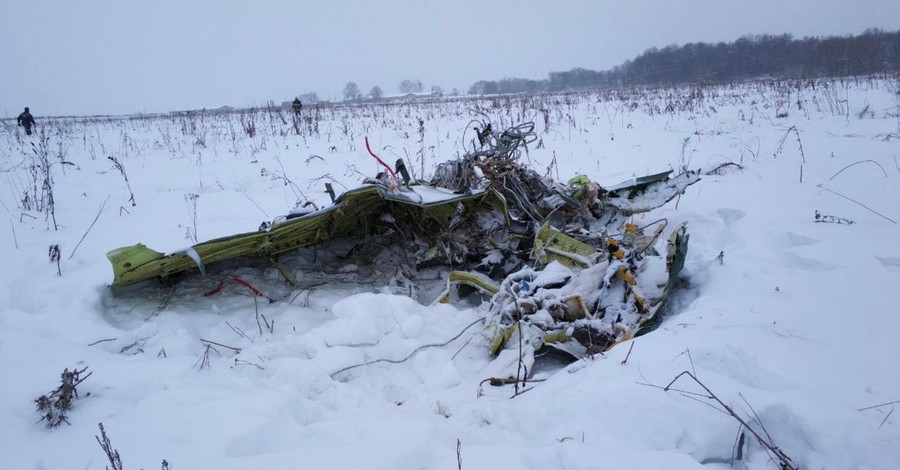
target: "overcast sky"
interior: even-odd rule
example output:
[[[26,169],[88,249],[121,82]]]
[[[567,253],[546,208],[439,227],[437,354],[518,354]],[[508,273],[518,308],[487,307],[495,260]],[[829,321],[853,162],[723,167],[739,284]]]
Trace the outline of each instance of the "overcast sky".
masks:
[[[613,67],[651,47],[692,42],[732,41],[742,35],[792,33],[795,37],[857,34],[870,27],[900,30],[900,1],[896,0],[551,0],[357,0],[314,2],[291,0],[0,0],[0,116],[15,116],[27,105],[35,115],[112,114],[264,104],[268,99],[280,102],[303,92],[316,91],[322,99],[339,100],[345,83],[355,81],[364,94],[377,84],[388,94],[395,93],[402,79],[421,79],[427,91],[433,85],[464,91],[477,80],[510,77],[545,79],[548,72],[581,67],[599,70]]]

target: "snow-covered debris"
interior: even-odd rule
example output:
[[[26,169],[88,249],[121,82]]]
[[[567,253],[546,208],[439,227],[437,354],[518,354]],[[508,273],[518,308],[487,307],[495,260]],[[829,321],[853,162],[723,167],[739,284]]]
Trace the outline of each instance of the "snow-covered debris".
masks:
[[[566,351],[576,358],[599,353],[630,337],[655,317],[682,265],[688,246],[684,224],[668,237],[661,237],[665,222],[647,235],[634,224],[621,224],[629,216],[662,206],[700,179],[695,171],[669,178],[671,171],[636,179],[605,190],[581,175],[564,184],[542,177],[520,161],[520,152],[534,136],[531,122],[498,132],[480,133],[477,147],[439,173],[443,179],[429,184],[404,184],[378,179],[341,195],[332,206],[316,211],[311,203],[259,231],[201,243],[188,250],[191,260],[199,267],[247,254],[271,256],[304,247],[342,239],[371,249],[371,237],[379,236],[380,258],[390,251],[406,258],[404,265],[381,264],[373,269],[387,280],[387,291],[429,301],[417,288],[420,270],[437,266],[450,285],[464,283],[494,294],[488,316],[491,353],[498,354],[514,331],[533,331],[525,340],[535,351],[545,344]],[[154,277],[170,276],[191,267],[180,253],[164,257],[138,245],[109,252],[116,276],[114,287]],[[272,260],[288,282],[295,283],[290,268]],[[443,303],[459,296],[447,291],[437,298]],[[463,181],[476,187],[451,187]],[[623,235],[612,237],[607,233],[621,230]],[[662,275],[652,267],[665,265]],[[648,280],[637,280],[647,272]]]

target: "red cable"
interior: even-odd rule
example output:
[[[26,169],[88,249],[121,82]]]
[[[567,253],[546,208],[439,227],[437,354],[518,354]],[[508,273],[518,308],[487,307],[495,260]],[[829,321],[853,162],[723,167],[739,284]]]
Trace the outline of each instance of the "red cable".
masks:
[[[249,283],[237,277],[233,276],[230,278],[235,282],[246,287],[252,291],[255,295],[263,297],[267,297],[265,295]]]
[[[384,166],[394,179],[397,180],[397,176],[393,170],[371,150],[368,139],[369,138],[365,137],[365,141],[366,147],[371,156],[375,158],[380,164]]]
[[[230,280],[248,288],[255,296],[264,297],[268,299],[271,304],[275,300],[265,295],[249,283],[235,276],[228,276],[220,281],[215,288],[203,294],[203,295],[208,297],[216,294],[221,291],[227,281]]]

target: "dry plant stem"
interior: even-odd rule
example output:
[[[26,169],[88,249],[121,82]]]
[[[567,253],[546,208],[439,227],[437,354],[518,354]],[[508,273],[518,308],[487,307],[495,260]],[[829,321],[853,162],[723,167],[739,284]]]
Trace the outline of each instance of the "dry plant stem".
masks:
[[[774,156],[776,156],[782,152],[784,143],[789,134],[793,130],[796,136],[800,152],[801,158],[803,163],[805,163],[805,155],[800,137],[799,132],[796,126],[791,126],[786,132],[780,141],[778,148]]]
[[[105,206],[110,197],[109,194],[99,208],[97,214],[92,222],[84,234],[76,245],[73,249],[70,255],[66,260],[71,260],[77,250],[90,231],[96,223],[105,208]]]
[[[462,336],[468,329],[477,324],[484,322],[484,319],[478,319],[469,324],[461,331],[457,335],[442,343],[437,343],[424,345],[417,348],[404,358],[399,360],[387,359],[378,359],[345,367],[329,375],[333,378],[341,373],[357,368],[383,362],[394,364],[396,364],[404,362],[419,352],[423,350],[435,347],[443,347]]]
[[[238,189],[239,187],[239,192],[255,206],[266,216],[264,217],[271,219],[268,213],[253,199],[248,195],[246,188],[239,183],[237,183]]]
[[[129,181],[124,167],[121,163],[117,158],[112,156],[108,156],[108,159],[113,162],[115,168],[120,172],[123,177],[130,195],[129,201],[133,207],[136,206],[136,203],[133,192],[130,186],[130,181]]]
[[[239,359],[235,359],[235,365],[248,365],[253,366],[260,370],[265,370],[265,368],[257,364],[244,360]]]
[[[254,340],[248,336],[245,332],[238,327],[236,327],[232,325],[228,322],[224,322],[237,334],[242,337],[248,340],[252,343]]]
[[[18,251],[19,248],[17,238],[13,222],[10,219],[10,224],[13,235],[15,246]]]
[[[523,341],[522,321],[518,321],[518,361],[514,395],[515,396],[519,394],[519,382],[521,379],[524,389],[528,373],[527,368],[524,364],[523,359],[522,341]],[[524,368],[524,376],[521,374]],[[516,302],[518,304],[517,299]]]
[[[106,434],[102,423],[99,423],[102,438],[97,436],[94,437],[100,445],[106,455],[112,466],[112,470],[123,470],[121,459],[118,451],[113,448],[110,440]],[[108,466],[106,470],[110,470]]]
[[[720,171],[725,168],[733,166],[740,170],[744,170],[742,165],[732,162],[725,162],[710,170],[705,173],[707,175],[716,175]]]
[[[735,439],[735,443],[732,450],[732,458],[730,464],[733,466],[735,460],[743,460],[743,448],[745,439],[745,435],[742,431],[744,427],[740,424]]]
[[[627,354],[626,355],[625,359],[620,363],[624,366],[627,362],[628,358],[629,358],[631,353],[634,346],[634,342],[632,341]]]
[[[822,189],[848,200],[856,204],[885,219],[895,224],[898,224],[898,222],[885,216],[884,215],[853,199],[842,194],[836,192],[826,187],[821,183],[817,185]]]
[[[229,349],[239,353],[242,350],[239,348],[230,346],[201,338],[200,339],[201,342],[208,343],[214,345],[223,347]]]
[[[253,295],[256,319],[260,335],[263,334],[262,324],[260,322],[260,315],[257,297],[264,297],[268,299],[271,304],[276,301],[270,297],[266,296],[260,291],[248,282],[235,276],[228,276],[220,281],[213,289],[205,293],[204,296],[208,297],[216,294],[221,291],[227,281],[231,280],[249,289]],[[271,326],[266,321],[269,331],[274,333],[274,321]]]
[[[274,334],[275,320],[274,320],[270,323],[267,319],[264,314],[260,314],[266,326],[266,329],[271,333],[269,334]]]
[[[256,322],[258,326],[260,337],[263,333],[261,324],[259,320],[260,320],[260,316],[257,297],[254,294],[253,301],[254,299],[255,314]]]
[[[880,429],[892,414],[894,410],[893,406],[891,409],[882,421],[879,426]]]
[[[85,380],[93,374],[93,372],[89,372],[88,374],[83,377],[80,377],[78,381],[73,383],[73,386],[77,386],[79,385]],[[79,370],[75,370],[74,373],[76,376],[80,376],[80,374],[85,372],[87,369],[87,367],[82,368],[84,369]]]
[[[66,368],[61,375],[61,381],[59,386],[54,390],[47,394],[39,396],[34,402],[36,406],[36,411],[41,414],[41,418],[39,422],[47,421],[47,427],[51,429],[59,426],[63,423],[69,424],[67,413],[72,409],[74,401],[79,398],[77,386],[93,374],[89,373],[83,377],[80,375],[87,370],[87,366],[82,369],[70,371]]]
[[[49,158],[48,136],[41,130],[40,137],[40,144],[36,147],[33,142],[31,144],[33,153],[38,159],[37,163],[32,166],[33,178],[33,190],[34,202],[38,205],[34,208],[45,213],[45,218],[52,219],[54,230],[58,230],[58,225],[55,216],[54,184],[51,172],[51,164]],[[41,181],[39,193],[38,189],[38,181]]]
[[[771,436],[768,432],[755,410],[752,406],[740,392],[739,395],[742,400],[747,406],[753,414],[753,420],[765,433],[770,442],[774,441]]]
[[[174,285],[169,288],[161,302],[157,306],[154,310],[144,321],[148,321],[149,319],[154,317],[158,315],[165,309],[169,306],[175,294],[177,289],[177,285]]]
[[[696,372],[691,354],[689,348],[686,348],[686,349],[677,355],[670,361],[666,364],[668,365],[672,363],[680,357],[686,354],[688,355],[689,360],[692,367],[692,371],[696,376]]]
[[[829,178],[829,182],[832,180],[844,171],[856,165],[864,163],[872,163],[879,167],[882,171],[885,177],[889,177],[882,165],[875,161],[870,159],[868,160],[861,160],[846,166]]]
[[[669,392],[671,386],[682,376],[687,375],[707,393],[706,398],[713,400],[717,403],[732,417],[736,420],[756,438],[758,442],[780,462],[782,469],[800,470],[785,453],[771,441],[771,437],[767,440],[748,425],[746,421],[742,418],[729,406],[723,402],[704,384],[700,381],[689,371],[685,370],[677,375],[663,390]]]
[[[534,389],[536,387],[533,387],[529,388],[524,388],[518,392],[513,395],[509,397],[509,399],[513,399],[525,393]]]
[[[189,213],[189,217],[191,221],[191,225],[187,230],[189,239],[191,239],[195,244],[198,240],[197,223],[197,200],[200,196],[194,193],[190,193],[184,196],[186,206]]]
[[[858,409],[858,411],[865,411],[867,410],[881,407],[895,404],[900,403],[900,400],[896,400],[894,401],[888,402],[876,405],[866,407]]]
[[[287,177],[287,173],[279,157],[275,155],[275,159],[281,169],[281,175],[285,185],[290,184],[293,190],[296,190],[297,193],[299,193],[299,197],[301,197],[305,200],[309,201],[310,200],[305,194],[300,187]]]
[[[456,449],[457,458],[458,470],[462,470],[461,449],[461,442],[458,438],[457,440],[457,444]]]
[[[470,343],[474,336],[470,336],[470,337],[451,358],[451,361],[454,360],[457,355]]]
[[[211,344],[206,344],[206,348],[201,356],[195,364],[196,367],[199,364],[198,370],[202,370],[204,368],[210,368],[209,353],[211,349],[214,352],[221,358],[221,353]]]
[[[504,378],[490,377],[482,380],[479,384],[479,388],[487,382],[491,382],[491,385],[498,386],[502,385],[515,384],[518,382],[527,383],[538,383],[543,382],[547,379],[526,379],[522,380],[517,378]]]
[[[116,338],[108,338],[104,339],[98,340],[89,344],[88,345],[88,346],[92,346],[105,342],[114,341],[118,339]]]

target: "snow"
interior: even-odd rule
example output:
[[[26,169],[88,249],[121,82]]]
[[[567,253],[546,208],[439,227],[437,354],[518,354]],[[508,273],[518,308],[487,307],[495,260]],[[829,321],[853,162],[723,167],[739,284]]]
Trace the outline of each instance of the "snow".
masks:
[[[108,464],[94,437],[101,421],[126,468],[155,468],[164,458],[174,468],[457,468],[457,441],[463,469],[729,468],[739,423],[685,393],[660,390],[682,371],[690,371],[745,420],[759,419],[776,444],[802,468],[894,469],[900,459],[900,425],[891,405],[859,410],[900,399],[900,322],[896,320],[900,278],[900,198],[900,98],[897,80],[859,79],[829,83],[847,92],[848,115],[834,115],[826,104],[829,88],[754,84],[704,89],[704,100],[665,113],[667,92],[625,95],[623,102],[602,93],[476,102],[417,103],[324,110],[317,133],[305,125],[297,136],[274,115],[259,111],[255,138],[242,133],[238,115],[204,115],[191,118],[163,116],[131,119],[38,120],[47,135],[59,231],[39,211],[22,209],[22,193],[32,185],[31,165],[41,136],[26,137],[8,121],[0,122],[0,170],[7,185],[0,198],[7,221],[0,234],[4,264],[0,284],[0,469],[101,468]],[[439,160],[462,152],[461,136],[476,106],[500,129],[533,118],[540,140],[522,158],[536,169],[564,180],[581,173],[604,185],[680,167],[708,170],[727,160],[743,165],[702,179],[665,207],[634,218],[638,226],[665,217],[672,228],[687,220],[690,245],[682,281],[659,328],[591,359],[545,372],[516,397],[514,386],[479,384],[506,366],[489,355],[479,322],[484,310],[446,305],[423,306],[407,297],[381,293],[387,279],[291,287],[266,263],[209,265],[205,278],[194,272],[173,288],[151,284],[110,292],[112,273],[105,252],[140,242],[163,253],[183,250],[193,229],[200,241],[252,230],[308,199],[325,208],[331,203],[323,182],[345,191],[381,170],[361,143],[365,135],[384,160],[410,154],[414,178],[426,178]],[[33,399],[57,387],[62,369],[87,366],[93,374],[82,383],[67,425],[48,431],[34,410]],[[750,437],[737,468],[778,468]],[[230,282],[219,294],[203,297],[227,274],[249,280],[277,302],[252,298],[245,287]],[[649,266],[641,288],[649,290],[665,280],[660,266]],[[852,225],[814,223],[814,211],[855,221]],[[129,187],[107,157],[115,156],[126,171],[136,205],[129,203]],[[46,252],[53,243],[61,245],[60,277]],[[688,392],[702,391],[684,375],[673,387]],[[518,351],[506,349],[500,359],[518,362]],[[792,103],[788,118],[775,118],[784,103]],[[425,121],[424,140],[417,135],[419,116]],[[421,193],[424,201],[441,200],[441,194]],[[348,280],[358,270],[336,267]],[[91,223],[106,197],[108,202],[93,227]],[[314,272],[300,274],[301,281],[318,279]],[[376,360],[387,360],[339,372],[344,368]],[[196,213],[187,201],[196,193]],[[872,115],[856,116],[867,105]]]
[[[428,204],[446,201],[460,196],[451,191],[441,188],[434,188],[422,186],[412,188],[411,192],[417,193],[418,197],[416,200],[423,204]],[[402,192],[398,195],[403,195],[407,193]]]

